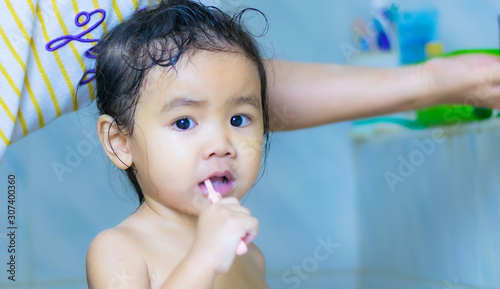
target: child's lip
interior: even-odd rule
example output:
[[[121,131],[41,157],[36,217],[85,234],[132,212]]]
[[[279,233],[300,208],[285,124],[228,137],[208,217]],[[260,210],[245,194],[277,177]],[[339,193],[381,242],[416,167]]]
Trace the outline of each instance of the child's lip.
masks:
[[[234,187],[234,177],[231,173],[230,171],[226,170],[224,171],[217,171],[213,173],[206,177],[203,181],[199,183],[199,186],[204,194],[208,197],[208,191],[204,182],[207,179],[211,179],[213,185],[215,190],[222,195],[222,196],[227,195],[233,191]],[[215,181],[214,179],[221,179],[219,178],[224,178],[223,182],[218,181],[220,180]]]

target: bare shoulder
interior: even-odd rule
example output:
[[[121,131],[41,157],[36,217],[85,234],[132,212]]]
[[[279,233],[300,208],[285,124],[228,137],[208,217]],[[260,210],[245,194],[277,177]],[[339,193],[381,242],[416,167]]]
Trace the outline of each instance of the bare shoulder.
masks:
[[[93,261],[92,257],[93,258],[97,258],[114,257],[118,254],[122,252],[127,252],[133,256],[135,251],[137,251],[136,245],[133,239],[127,231],[117,227],[115,227],[104,231],[98,234],[91,243],[88,250],[87,255],[87,261]]]
[[[148,269],[138,244],[127,230],[118,227],[106,230],[97,235],[91,243],[87,252],[86,265],[88,285],[90,289],[95,288],[149,288]]]
[[[251,243],[248,247],[249,251],[248,252],[251,257],[256,264],[258,266],[262,273],[265,273],[266,267],[265,257],[264,256],[262,252],[255,244]]]

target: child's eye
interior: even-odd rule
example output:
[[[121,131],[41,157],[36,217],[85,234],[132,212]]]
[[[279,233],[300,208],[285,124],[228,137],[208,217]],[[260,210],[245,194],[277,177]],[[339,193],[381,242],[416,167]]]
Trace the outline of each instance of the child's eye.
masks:
[[[249,121],[250,121],[249,117],[242,115],[236,115],[231,118],[231,125],[235,126],[236,127],[243,127],[247,125],[248,125]]]
[[[184,118],[177,120],[174,124],[175,127],[180,130],[185,130],[193,128],[196,124],[192,119],[187,118]]]

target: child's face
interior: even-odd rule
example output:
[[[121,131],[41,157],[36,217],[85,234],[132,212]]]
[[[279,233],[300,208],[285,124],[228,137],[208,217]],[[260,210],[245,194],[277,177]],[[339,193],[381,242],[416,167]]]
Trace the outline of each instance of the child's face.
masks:
[[[189,57],[183,57],[176,66],[177,71],[156,67],[148,75],[138,104],[136,108],[134,130],[129,142],[134,165],[138,172],[137,177],[147,202],[191,214],[198,214],[199,208],[208,202],[206,196],[207,192],[203,181],[210,177],[216,191],[220,192],[223,196],[233,196],[240,199],[248,192],[257,178],[262,157],[263,125],[260,79],[256,66],[242,54],[200,51]]]

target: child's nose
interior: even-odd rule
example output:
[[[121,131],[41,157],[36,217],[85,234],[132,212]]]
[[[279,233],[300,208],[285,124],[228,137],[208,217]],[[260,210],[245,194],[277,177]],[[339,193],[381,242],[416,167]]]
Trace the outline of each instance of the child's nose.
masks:
[[[234,157],[236,154],[236,149],[231,139],[230,135],[226,132],[222,130],[213,131],[209,132],[209,136],[206,140],[204,145],[204,149],[203,156],[207,159],[213,157]]]

